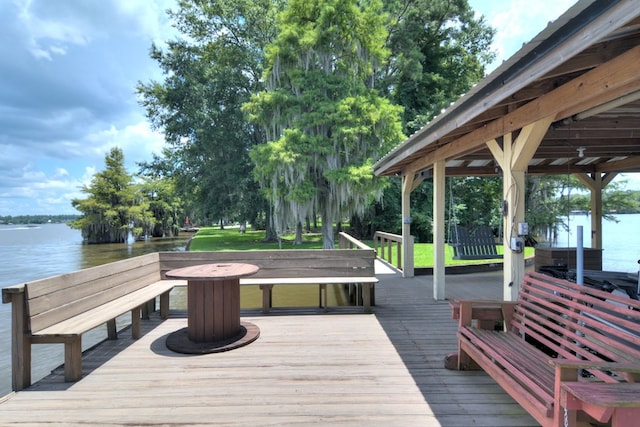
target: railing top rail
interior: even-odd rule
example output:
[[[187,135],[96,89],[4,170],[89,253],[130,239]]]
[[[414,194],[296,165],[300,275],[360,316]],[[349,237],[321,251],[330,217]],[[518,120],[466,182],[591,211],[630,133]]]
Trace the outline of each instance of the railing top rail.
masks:
[[[388,232],[376,231],[374,235],[374,239],[376,237],[381,237],[390,240],[402,243],[402,236],[400,235],[389,233]]]
[[[372,248],[349,234],[344,232],[340,232],[339,234],[340,238],[343,238],[358,247],[359,249],[372,250]]]

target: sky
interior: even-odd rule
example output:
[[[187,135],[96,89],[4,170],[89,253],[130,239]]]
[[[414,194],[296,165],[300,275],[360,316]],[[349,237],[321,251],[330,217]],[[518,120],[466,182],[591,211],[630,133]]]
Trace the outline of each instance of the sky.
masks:
[[[151,129],[135,92],[136,84],[162,79],[161,71],[148,54],[153,42],[159,45],[178,36],[168,19],[166,10],[175,6],[175,0],[117,0],[99,1],[77,0],[0,0],[0,95],[0,216],[34,214],[78,214],[71,205],[72,198],[86,198],[79,188],[89,184],[93,175],[104,168],[105,155],[115,146],[123,150],[126,165],[130,173],[138,172],[137,162],[150,161],[153,153],[160,154],[164,142],[163,135]],[[498,55],[490,70],[509,57],[573,4],[576,0],[469,0],[471,7],[486,18],[487,22],[497,30],[493,49]]]

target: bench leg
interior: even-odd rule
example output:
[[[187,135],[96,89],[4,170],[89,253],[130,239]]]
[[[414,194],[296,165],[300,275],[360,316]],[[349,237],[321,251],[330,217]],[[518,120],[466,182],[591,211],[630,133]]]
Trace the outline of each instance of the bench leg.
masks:
[[[142,319],[148,320],[151,313],[155,311],[155,298],[154,298],[141,306],[142,310]]]
[[[16,344],[14,348],[20,348],[22,350],[13,355],[13,376],[12,380],[13,386],[13,390],[17,391],[30,386],[31,384],[31,364],[32,344],[29,338],[23,335],[21,344]]]
[[[64,373],[66,382],[74,382],[80,380],[82,376],[82,341],[81,336],[71,338],[64,343],[65,358]]]
[[[11,319],[12,373],[12,390],[19,391],[31,385],[31,347],[32,343],[27,330],[27,321],[25,297],[24,293],[10,294],[11,302]]]
[[[325,284],[319,284],[319,308],[324,308],[324,312],[328,311],[327,287],[327,285]]]
[[[161,318],[166,320],[168,318],[170,302],[170,291],[168,291],[160,295],[160,312]]]
[[[107,322],[107,327],[108,339],[111,340],[115,340],[118,338],[117,333],[116,319],[115,318],[108,321]]]
[[[371,289],[372,285],[369,283],[364,283],[363,286],[363,308],[365,313],[371,313]]]
[[[262,309],[263,313],[269,313],[270,309],[272,306],[272,291],[273,285],[259,285],[259,286],[262,291]]]
[[[141,314],[146,304],[144,304],[136,308],[131,311],[131,325],[132,337],[135,339],[139,339],[141,336]]]
[[[555,398],[553,410],[553,426],[561,427],[566,426],[575,427],[577,423],[577,410],[579,407],[580,401],[567,393],[562,388],[562,382],[567,381],[578,381],[578,371],[575,369],[563,368],[557,365],[555,369],[554,394]]]
[[[456,362],[457,362],[457,370],[465,370],[469,371],[474,370],[479,370],[481,369],[477,363],[466,353],[462,347],[459,338],[458,340],[458,350]]]

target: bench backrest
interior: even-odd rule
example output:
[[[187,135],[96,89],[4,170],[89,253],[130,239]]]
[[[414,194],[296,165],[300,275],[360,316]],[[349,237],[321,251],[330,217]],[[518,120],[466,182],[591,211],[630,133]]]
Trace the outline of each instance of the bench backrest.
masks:
[[[250,278],[276,278],[339,277],[368,277],[375,276],[374,265],[376,255],[373,249],[368,250],[362,249],[327,249],[323,250],[259,250],[237,251],[199,252],[160,252],[160,269],[163,276],[168,270],[206,263],[227,262],[237,262],[258,265],[261,269]]]
[[[498,253],[496,244],[492,229],[487,226],[479,226],[471,233],[466,227],[455,225],[454,230],[450,245],[454,251],[454,259],[461,259],[465,260],[501,258],[503,256]]]
[[[35,281],[25,284],[25,292],[27,315],[31,332],[35,332],[93,308],[100,306],[116,298],[120,297],[161,279],[159,268],[157,252],[128,259]]]
[[[613,294],[539,273],[528,273],[524,278],[510,326],[513,332],[524,334],[527,338],[540,345],[552,356],[570,359],[582,359],[591,361],[636,362],[640,359],[640,301],[631,299],[622,295]],[[591,374],[605,381],[613,381],[613,377],[608,373],[593,370]]]

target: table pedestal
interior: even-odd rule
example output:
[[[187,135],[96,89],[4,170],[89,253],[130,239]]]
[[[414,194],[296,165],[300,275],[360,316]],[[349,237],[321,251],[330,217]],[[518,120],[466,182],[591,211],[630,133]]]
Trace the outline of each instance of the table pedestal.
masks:
[[[189,282],[188,287],[188,336],[191,341],[198,342],[220,341],[234,337],[240,332],[240,302],[239,279],[234,278],[230,279]]]

